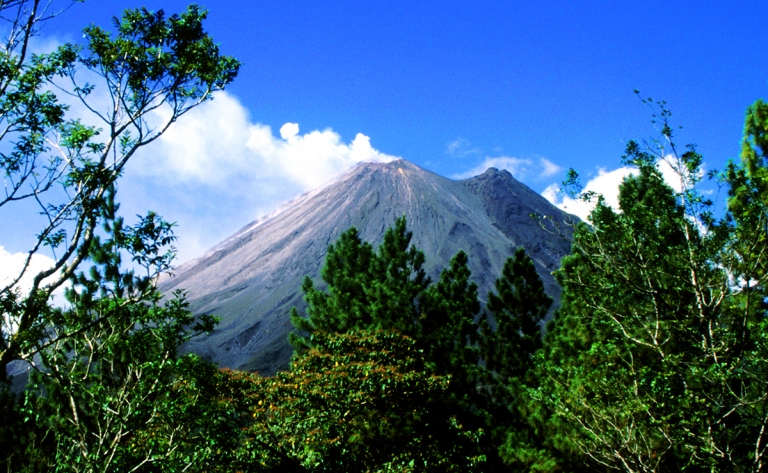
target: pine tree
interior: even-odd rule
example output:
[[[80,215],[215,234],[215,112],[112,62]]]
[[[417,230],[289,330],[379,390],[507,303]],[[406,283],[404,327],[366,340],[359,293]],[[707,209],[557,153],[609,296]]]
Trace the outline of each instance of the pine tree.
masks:
[[[425,259],[423,252],[411,243],[413,233],[407,229],[406,217],[404,215],[395,220],[394,225],[385,232],[383,243],[377,248],[376,258],[372,262],[371,269],[375,282],[369,289],[373,322],[373,328],[384,329],[395,329],[405,334],[413,334],[419,313],[420,298],[431,282],[425,273],[423,266]]]
[[[316,288],[309,277],[305,278],[302,288],[307,302],[307,317],[301,317],[296,309],[292,309],[291,320],[294,326],[307,335],[290,334],[289,338],[295,346],[308,346],[308,335],[318,332],[344,333],[351,330],[366,329],[395,329],[404,334],[413,334],[419,310],[419,300],[430,282],[423,269],[424,254],[411,244],[412,232],[407,230],[406,220],[404,216],[397,219],[394,225],[386,231],[383,242],[375,251],[370,243],[361,240],[355,227],[343,233],[337,242],[330,245],[321,276],[327,287],[326,291]]]
[[[545,292],[542,282],[531,259],[522,247],[506,260],[501,276],[495,281],[496,292],[489,293],[486,307],[490,315],[486,314],[481,324],[479,345],[485,365],[483,380],[483,391],[485,397],[486,424],[491,432],[492,441],[499,449],[500,456],[505,463],[518,469],[526,469],[537,463],[541,464],[549,461],[547,455],[540,455],[540,442],[528,424],[526,417],[530,401],[526,391],[537,386],[536,379],[533,375],[534,355],[542,346],[542,322],[553,302]]]
[[[470,281],[471,275],[468,265],[468,255],[462,251],[456,254],[435,283],[431,283],[423,270],[424,254],[411,243],[412,233],[407,230],[405,217],[401,217],[387,230],[383,243],[374,251],[359,239],[354,228],[345,233],[340,240],[330,247],[326,263],[321,273],[328,286],[326,291],[317,290],[310,280],[304,284],[309,317],[301,319],[294,309],[292,320],[297,328],[308,333],[310,337],[324,333],[348,333],[369,330],[393,330],[413,338],[431,373],[449,380],[446,391],[430,402],[440,413],[439,418],[452,418],[473,430],[486,429],[482,397],[477,389],[480,379],[477,316],[480,310],[476,284]],[[496,445],[485,442],[482,453],[489,459],[488,468],[497,467]],[[312,340],[294,334],[291,339],[298,347],[311,348]],[[447,432],[434,432],[434,438],[441,439]]]
[[[425,291],[418,326],[417,339],[437,374],[452,374],[452,390],[458,397],[465,397],[476,390],[477,367],[479,356],[476,345],[477,339],[477,325],[474,318],[481,310],[477,295],[477,285],[470,281],[471,272],[467,265],[469,256],[461,250],[451,260],[448,267],[442,271],[439,280]]]
[[[502,276],[495,281],[496,293],[489,292],[487,308],[491,315],[496,328],[492,330],[487,316],[483,324],[482,355],[488,369],[494,372],[496,379],[505,380],[514,379],[523,380],[533,367],[533,354],[542,346],[541,324],[553,302],[544,290],[542,282],[531,259],[522,247],[517,249],[513,257],[508,258],[503,269]]]
[[[327,285],[327,292],[316,288],[311,278],[305,277],[302,287],[307,305],[308,317],[301,317],[294,307],[291,313],[291,322],[300,331],[310,334],[319,331],[341,333],[371,325],[373,321],[369,292],[375,281],[372,265],[376,255],[371,245],[361,240],[354,226],[343,233],[336,242],[329,245],[325,263],[321,271],[321,277]],[[307,339],[291,332],[290,339],[294,345],[301,346],[306,345]]]

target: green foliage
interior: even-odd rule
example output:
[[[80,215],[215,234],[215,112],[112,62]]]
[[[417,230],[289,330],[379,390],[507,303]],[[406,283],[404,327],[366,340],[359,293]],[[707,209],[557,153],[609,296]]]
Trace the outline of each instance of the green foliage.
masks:
[[[259,455],[256,459],[268,467],[287,469],[299,463],[304,471],[318,472],[325,471],[476,471],[483,459],[477,452],[482,432],[464,429],[455,418],[444,415],[439,404],[433,402],[447,393],[451,377],[435,376],[426,368],[422,353],[413,339],[391,331],[363,332],[354,331],[344,334],[315,333],[312,337],[312,348],[294,359],[290,372],[280,373],[274,378],[251,377],[253,385],[247,392],[255,423],[246,431]]]
[[[44,334],[45,302],[53,292],[73,276],[82,262],[89,258],[100,258],[91,250],[99,228],[109,217],[105,214],[115,185],[129,160],[138,150],[156,140],[180,116],[211,97],[212,93],[223,88],[235,78],[240,65],[235,59],[221,55],[218,48],[201,26],[206,13],[193,4],[184,13],[166,18],[163,12],[152,13],[144,9],[126,11],[120,20],[115,20],[115,33],[93,26],[84,29],[84,46],[67,44],[50,54],[28,57],[28,39],[39,30],[42,22],[57,15],[49,10],[50,4],[33,0],[0,2],[0,14],[19,19],[11,24],[8,43],[0,56],[0,120],[3,124],[0,141],[8,143],[0,157],[6,192],[0,199],[0,207],[13,205],[25,200],[37,206],[45,222],[36,234],[37,242],[30,248],[24,268],[10,284],[0,288],[0,300],[11,300],[15,285],[28,271],[31,258],[46,247],[52,251],[55,261],[53,267],[34,276],[32,287],[11,311],[4,312],[0,329],[0,377],[5,378],[5,366],[12,360],[32,358],[28,342]],[[134,239],[127,249],[138,265],[158,265],[167,255],[153,254],[153,249]],[[60,103],[51,90],[62,89],[91,112],[91,117],[71,117],[67,106]],[[157,217],[150,213],[136,228],[125,230],[123,237],[131,240],[131,231],[149,232]],[[148,114],[157,110],[166,112],[162,121],[147,123]],[[106,105],[92,99],[93,90],[104,91],[109,99]],[[81,82],[81,69],[100,79],[94,84]],[[142,288],[125,288],[118,281],[112,289],[142,292]],[[95,276],[92,284],[100,285]],[[155,228],[165,233],[168,228]],[[96,241],[95,247],[105,246]]]
[[[736,256],[729,262],[734,272],[734,277],[746,281],[744,289],[746,298],[745,302],[755,308],[760,308],[760,288],[765,286],[765,279],[768,272],[768,264],[764,256],[768,247],[768,104],[759,99],[747,110],[741,154],[741,166],[729,162],[724,176],[730,187],[729,192],[728,207],[735,225],[735,235],[732,251]]]
[[[9,285],[0,288],[0,378],[5,381],[7,363],[21,359],[33,366],[27,391],[18,396],[10,395],[4,382],[1,390],[4,402],[0,438],[5,441],[0,461],[10,471],[208,471],[239,443],[240,435],[227,404],[211,402],[215,369],[193,356],[179,357],[176,349],[193,335],[212,330],[216,321],[212,316],[193,317],[181,292],[163,302],[154,287],[159,274],[168,270],[174,255],[172,225],[151,212],[129,227],[117,215],[116,184],[131,156],[156,139],[178,118],[233,81],[240,63],[222,54],[201,26],[206,13],[194,5],[181,14],[166,18],[162,11],[128,10],[115,24],[114,34],[93,25],[84,30],[85,45],[66,44],[51,54],[29,56],[29,41],[45,22],[58,15],[49,1],[17,0],[0,3],[0,15],[9,19],[7,40],[0,56],[0,142],[5,143],[0,159],[5,186],[0,208],[28,200],[44,218],[23,268]],[[32,256],[44,249],[50,250],[56,263],[49,269],[34,275],[30,292],[22,293],[15,286],[28,271]],[[92,115],[88,117],[71,117],[68,106],[59,103],[54,90],[62,90]],[[64,309],[50,307],[50,294],[68,281],[73,285],[66,293],[71,305]],[[80,82],[82,69],[99,78],[94,84]],[[149,112],[163,111],[164,121],[147,122]],[[108,103],[92,99],[94,90],[104,91]],[[137,270],[123,268],[126,256]],[[94,264],[88,272],[81,270],[87,260]]]
[[[542,347],[541,325],[552,303],[552,299],[545,293],[542,282],[535,269],[533,262],[523,248],[518,248],[512,257],[507,259],[501,277],[496,280],[495,285],[496,292],[489,293],[487,309],[493,318],[483,323],[483,334],[482,355],[488,369],[494,372],[498,379],[524,379],[533,367],[533,354]],[[490,321],[495,324],[495,330],[491,330]]]
[[[496,292],[489,293],[487,307],[489,314],[481,323],[479,344],[482,358],[485,363],[483,392],[485,396],[486,424],[499,448],[499,455],[505,463],[517,469],[547,469],[551,461],[528,423],[530,404],[527,391],[539,386],[534,371],[534,355],[542,346],[542,323],[553,301],[546,294],[541,280],[532,261],[523,248],[519,248],[505,263],[501,277],[495,281]]]
[[[411,243],[412,233],[407,230],[405,216],[398,218],[386,232],[382,244],[375,250],[368,242],[362,242],[354,228],[343,233],[337,242],[331,245],[321,275],[327,285],[327,292],[316,288],[308,277],[303,284],[307,306],[308,318],[301,317],[293,310],[291,320],[295,327],[311,335],[319,333],[345,333],[351,330],[395,330],[415,338],[435,375],[452,375],[451,394],[452,402],[459,402],[464,410],[469,410],[478,375],[477,326],[475,318],[480,309],[477,294],[477,285],[469,281],[471,273],[467,265],[468,256],[462,251],[453,258],[436,283],[432,284],[423,269],[424,254]],[[291,340],[299,347],[311,347],[311,341],[291,333]]]
[[[211,316],[193,317],[182,292],[177,292],[162,304],[153,284],[157,275],[169,268],[173,252],[165,249],[174,241],[172,226],[153,213],[133,227],[124,227],[111,191],[101,207],[105,239],[96,237],[91,240],[89,258],[94,264],[89,272],[72,275],[73,287],[66,292],[72,307],[65,309],[51,309],[44,301],[39,332],[25,341],[25,349],[37,354],[38,360],[33,360],[30,382],[17,407],[14,421],[4,428],[5,432],[26,431],[27,442],[14,441],[10,457],[3,458],[11,469],[34,471],[54,468],[58,471],[99,471],[116,470],[149,471],[208,470],[207,465],[216,460],[221,447],[239,439],[227,415],[211,416],[211,411],[223,410],[201,395],[213,368],[193,356],[178,358],[177,348],[196,334],[211,331],[217,321]],[[122,269],[122,253],[131,255],[144,266],[146,276]]]
[[[406,217],[402,216],[385,232],[384,240],[377,250],[377,257],[372,261],[371,272],[378,277],[370,289],[372,296],[372,314],[375,328],[394,329],[406,334],[412,334],[415,330],[415,322],[419,316],[419,298],[430,283],[422,267],[425,261],[424,253],[411,244],[412,232],[407,230]]]
[[[493,312],[495,331],[486,320],[481,331],[476,319],[480,310],[476,284],[470,281],[471,273],[468,267],[468,255],[462,251],[454,257],[435,283],[431,285],[421,269],[424,259],[420,251],[409,245],[411,233],[406,230],[404,218],[400,218],[387,232],[383,244],[376,249],[361,240],[354,228],[346,232],[331,246],[321,274],[327,285],[327,291],[318,290],[308,278],[304,284],[309,317],[301,318],[294,309],[292,320],[296,327],[314,336],[325,333],[350,333],[355,330],[392,329],[413,336],[430,371],[439,376],[450,376],[451,381],[444,393],[432,401],[444,415],[453,418],[472,429],[488,429],[494,434],[483,443],[483,452],[493,464],[498,460],[498,450],[513,435],[530,435],[521,416],[525,406],[522,395],[526,385],[535,386],[529,376],[533,353],[541,346],[540,323],[552,303],[545,293],[531,260],[520,250],[507,263],[503,277],[496,282],[500,295],[491,294],[489,307]],[[527,438],[525,446],[515,444],[506,448],[519,456],[539,445]],[[293,335],[305,349],[314,345],[312,341]],[[480,368],[481,350],[487,366]],[[507,457],[509,463],[514,463],[511,452]]]
[[[476,346],[478,333],[475,317],[481,309],[477,294],[477,285],[469,280],[471,273],[467,265],[469,257],[461,251],[450,260],[449,267],[442,271],[439,280],[425,290],[421,305],[421,315],[417,322],[416,337],[434,373],[441,375],[452,375],[449,396],[442,400],[448,404],[459,403],[454,408],[445,408],[454,412],[460,411],[469,412],[476,401],[476,386],[478,378],[478,370],[479,354]],[[463,421],[470,420],[465,415]]]
[[[156,101],[157,95],[171,92],[163,99],[172,103],[181,102],[189,99],[198,100],[210,94],[211,90],[221,89],[235,78],[240,64],[233,58],[220,56],[218,47],[203,29],[202,24],[208,14],[194,3],[182,15],[175,14],[166,19],[163,11],[151,12],[144,8],[126,10],[120,19],[114,18],[114,24],[117,34],[114,38],[111,33],[97,26],[89,26],[84,29],[89,54],[80,58],[81,63],[92,70],[99,70],[109,80],[111,87],[120,88],[130,91],[128,96],[129,108],[140,109]]]
[[[406,220],[404,216],[397,219],[393,227],[389,228],[385,234],[384,241],[375,251],[369,243],[361,241],[356,229],[352,228],[343,233],[337,242],[329,246],[325,262],[320,274],[327,285],[327,292],[314,287],[312,280],[307,277],[302,286],[307,304],[308,317],[301,317],[296,310],[292,310],[291,321],[297,329],[310,335],[320,331],[341,333],[355,329],[396,329],[406,334],[413,334],[419,313],[419,299],[430,282],[423,269],[424,254],[410,243],[413,234],[406,227]],[[291,339],[295,346],[307,346],[309,338],[292,334]]]
[[[662,137],[643,146],[629,142],[624,162],[637,166],[638,175],[626,178],[620,189],[618,212],[599,199],[590,217],[591,225],[579,224],[574,235],[573,250],[556,275],[564,290],[561,309],[536,360],[539,387],[533,394],[545,414],[538,417],[538,428],[547,434],[547,443],[580,465],[628,471],[673,471],[688,470],[759,471],[764,460],[763,437],[768,395],[764,383],[768,357],[763,340],[766,311],[765,258],[765,194],[760,193],[766,173],[761,134],[765,127],[764,107],[759,101],[749,112],[741,166],[731,163],[723,177],[732,190],[725,218],[714,220],[709,203],[698,190],[702,159],[692,146],[678,155],[664,103],[657,104]],[[681,191],[675,191],[665,183],[656,162],[665,158],[678,174]]]
[[[292,310],[291,321],[296,328],[309,334],[319,331],[332,331],[345,332],[349,330],[370,326],[373,322],[369,289],[374,283],[375,279],[371,269],[372,262],[376,256],[371,245],[360,239],[354,227],[341,234],[339,240],[328,247],[325,263],[321,271],[321,276],[328,286],[328,292],[316,289],[311,279],[306,277],[302,286],[308,306],[308,317],[304,318],[299,316],[295,309]],[[293,341],[299,343],[307,341],[294,336]]]
[[[207,417],[196,419],[189,411],[205,410],[206,400],[196,393],[195,397],[184,396],[179,387],[191,383],[204,383],[208,365],[191,356],[180,358],[176,356],[176,348],[191,335],[187,327],[194,321],[181,294],[161,306],[130,303],[122,299],[108,298],[93,303],[89,308],[61,312],[56,324],[71,331],[66,338],[39,350],[41,361],[31,375],[30,384],[23,395],[22,411],[33,442],[25,447],[35,455],[19,456],[15,461],[16,468],[23,467],[25,458],[35,459],[35,463],[26,465],[31,471],[55,468],[59,471],[104,471],[109,470],[172,471],[206,464],[206,441],[217,438],[227,425],[216,425],[211,428],[199,428],[204,422],[217,423]]]

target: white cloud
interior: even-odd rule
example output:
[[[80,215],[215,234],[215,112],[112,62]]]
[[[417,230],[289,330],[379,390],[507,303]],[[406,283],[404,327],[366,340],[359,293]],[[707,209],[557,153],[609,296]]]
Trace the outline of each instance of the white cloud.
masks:
[[[446,154],[456,157],[464,157],[470,155],[474,155],[479,154],[483,151],[476,147],[472,147],[470,141],[460,137],[455,140],[449,143],[446,148]]]
[[[23,252],[13,253],[6,251],[4,247],[0,245],[0,287],[4,287],[12,282],[18,277],[23,267],[28,254]],[[44,255],[39,254],[35,254],[30,261],[30,263],[22,278],[16,286],[23,294],[27,292],[31,289],[34,276],[41,272],[51,268],[55,263],[53,259]]]
[[[547,159],[542,157],[540,159],[540,163],[542,167],[542,170],[539,176],[541,178],[546,178],[551,177],[562,171],[562,167],[558,166]]]
[[[282,203],[300,194],[323,184],[359,162],[386,162],[397,158],[373,149],[369,137],[359,133],[351,142],[344,142],[339,134],[330,129],[309,131],[301,135],[298,123],[286,123],[279,129],[279,137],[274,135],[271,127],[251,121],[246,110],[234,96],[219,92],[214,100],[190,111],[173,124],[163,136],[132,160],[120,185],[119,200],[124,203],[123,214],[128,215],[154,210],[169,220],[178,222],[177,232],[180,261],[195,257],[254,219],[270,212]]]
[[[618,197],[619,186],[628,175],[636,175],[638,172],[636,168],[626,166],[609,171],[602,168],[598,169],[598,174],[584,185],[584,192],[593,192],[602,195],[608,205],[617,210],[619,206]],[[559,193],[560,185],[553,183],[546,188],[542,193],[545,198],[562,210],[578,216],[585,221],[595,206],[595,202],[586,202],[580,199],[575,199]],[[682,188],[680,176],[671,163],[671,156],[659,161],[659,169],[664,180],[676,192],[680,192]]]
[[[683,186],[683,180],[681,176],[681,172],[687,172],[683,163],[677,163],[676,158],[672,155],[667,155],[665,158],[658,161],[658,166],[662,176],[667,184],[677,192],[682,192]],[[703,164],[699,172],[699,177],[703,177],[706,172],[706,166]]]
[[[280,134],[283,139],[287,141],[292,138],[295,138],[299,131],[299,126],[295,123],[285,123],[280,129]]]
[[[483,163],[468,171],[451,176],[457,179],[466,179],[481,174],[491,167],[499,169],[504,169],[508,171],[519,180],[523,179],[527,173],[529,168],[534,164],[532,160],[513,157],[501,156],[499,157],[486,157]]]
[[[214,100],[193,109],[178,119],[163,136],[132,157],[118,183],[118,200],[127,224],[135,223],[135,214],[145,214],[147,210],[154,210],[168,220],[179,222],[176,231],[180,262],[198,255],[251,221],[274,210],[280,204],[328,181],[359,162],[385,162],[397,158],[375,150],[367,136],[358,133],[349,143],[331,129],[315,130],[301,134],[297,123],[285,123],[279,130],[279,136],[275,136],[271,127],[252,121],[247,111],[233,95],[223,92],[216,94]],[[90,107],[97,111],[110,110],[111,100],[102,80],[94,74],[84,69],[79,80],[97,85],[88,99]],[[80,117],[85,124],[104,127],[104,123],[79,101],[54,90],[62,101],[71,105],[69,116]],[[160,109],[146,119],[150,125],[157,126],[169,118],[169,110]],[[35,45],[35,51],[50,51],[63,42],[54,39]],[[0,276],[10,270],[4,259],[0,259]]]
[[[584,192],[594,192],[603,195],[607,204],[618,210],[618,187],[626,176],[636,173],[636,169],[627,167],[623,167],[611,171],[607,171],[602,168],[598,170],[598,175],[589,181],[584,187]],[[558,191],[560,187],[558,184],[551,184],[541,194],[559,208],[569,213],[576,215],[585,221],[590,213],[594,208],[595,202],[586,202],[580,199],[574,199],[566,195],[560,195]]]
[[[118,200],[128,225],[135,221],[135,214],[145,214],[150,208],[169,220],[179,222],[176,231],[180,262],[198,255],[249,222],[272,211],[280,204],[328,181],[357,163],[365,161],[385,162],[397,158],[380,152],[373,148],[367,135],[357,134],[351,142],[346,142],[332,129],[310,131],[301,135],[298,123],[286,123],[279,130],[279,136],[275,136],[270,126],[251,121],[248,112],[234,96],[222,91],[213,100],[193,109],[181,117],[157,140],[132,157],[118,183]],[[98,112],[111,108],[111,99],[101,80],[96,75],[86,70],[81,73],[80,81],[97,85],[88,98],[89,105]],[[73,98],[54,90],[62,101],[70,105],[70,116],[80,118],[86,124],[104,128],[105,124],[83,104]],[[158,127],[170,118],[169,109],[159,109],[146,118],[150,126]],[[51,41],[40,48],[51,50],[60,43]]]
[[[0,288],[3,288],[10,284],[18,277],[21,272],[28,254],[24,252],[12,253],[6,251],[4,247],[0,245]],[[53,267],[56,262],[51,258],[41,254],[36,254],[32,256],[29,264],[22,277],[14,287],[20,293],[22,297],[26,297],[31,289],[34,277],[40,273]],[[55,306],[64,307],[65,303],[64,290],[63,285],[53,292],[49,301]],[[14,333],[18,328],[17,324],[18,320],[11,318],[8,314],[4,314],[4,329]],[[53,275],[43,281],[44,284],[57,276]]]
[[[344,143],[337,133],[329,129],[299,134],[299,124],[286,122],[279,130],[280,137],[273,136],[271,127],[250,121],[246,110],[234,96],[220,92],[213,101],[190,111],[176,122],[151,148],[153,162],[151,166],[142,166],[141,174],[147,176],[176,176],[179,180],[213,186],[224,186],[231,191],[231,180],[246,178],[260,179],[266,176],[279,177],[291,185],[297,185],[305,190],[320,185],[356,163],[363,161],[385,162],[397,158],[379,152],[371,147],[369,138],[359,133],[350,144]]]

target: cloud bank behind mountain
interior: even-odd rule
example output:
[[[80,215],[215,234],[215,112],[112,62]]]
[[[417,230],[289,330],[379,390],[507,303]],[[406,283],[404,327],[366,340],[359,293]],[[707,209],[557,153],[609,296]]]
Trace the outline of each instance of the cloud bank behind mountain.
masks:
[[[359,132],[350,142],[345,142],[339,134],[330,129],[301,132],[298,123],[285,123],[276,135],[270,126],[254,122],[238,99],[227,93],[218,93],[214,100],[189,112],[180,119],[155,143],[132,161],[120,185],[119,198],[124,203],[123,214],[132,215],[151,209],[179,224],[179,259],[183,261],[198,255],[247,222],[270,212],[282,203],[323,184],[359,162],[387,162],[397,158],[372,148],[370,138]]]

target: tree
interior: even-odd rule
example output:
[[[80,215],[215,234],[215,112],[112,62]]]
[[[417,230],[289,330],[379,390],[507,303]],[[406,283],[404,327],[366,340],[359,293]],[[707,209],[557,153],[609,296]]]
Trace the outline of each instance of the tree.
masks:
[[[483,389],[485,396],[486,421],[495,445],[499,447],[499,454],[505,463],[518,469],[550,469],[551,460],[542,448],[540,440],[530,426],[527,418],[530,401],[527,391],[538,386],[534,370],[534,355],[542,348],[542,324],[553,302],[544,290],[543,284],[531,259],[521,246],[505,263],[501,275],[495,282],[495,292],[488,293],[487,314],[481,323],[479,342],[480,354],[485,363]]]
[[[408,230],[404,214],[385,232],[384,240],[377,250],[377,258],[373,260],[371,270],[376,277],[376,283],[371,287],[372,303],[371,307],[375,328],[394,329],[406,334],[414,334],[416,321],[420,314],[419,305],[421,296],[430,283],[430,278],[426,276],[423,266],[425,259],[423,252],[411,243],[412,232]]]
[[[430,371],[436,375],[451,377],[446,391],[431,401],[444,416],[454,418],[472,430],[485,429],[484,419],[481,415],[483,401],[477,389],[481,376],[478,364],[480,359],[477,346],[478,325],[475,319],[480,310],[476,284],[472,282],[466,253],[462,251],[456,254],[435,283],[430,283],[422,268],[424,257],[421,251],[410,245],[411,236],[403,216],[387,231],[383,243],[376,249],[360,240],[355,228],[345,232],[336,243],[330,246],[326,262],[321,273],[327,285],[327,291],[316,289],[308,278],[304,284],[309,318],[300,318],[295,311],[292,320],[296,327],[314,336],[323,333],[348,333],[361,330],[392,330],[413,337]],[[495,457],[497,447],[493,446],[483,450]],[[304,348],[311,346],[311,340],[299,339]]]
[[[363,242],[358,235],[357,230],[353,227],[343,233],[336,242],[329,245],[324,265],[321,271],[321,277],[328,286],[328,292],[316,289],[310,277],[305,277],[302,287],[307,305],[308,317],[304,318],[293,308],[291,314],[291,321],[296,328],[309,334],[319,331],[330,332],[345,332],[349,330],[370,326],[373,322],[369,290],[375,279],[371,269],[373,259],[376,257],[372,246],[367,242]],[[295,343],[301,343],[305,339],[294,336],[290,339]]]
[[[281,372],[274,378],[249,377],[251,387],[245,385],[244,394],[234,396],[249,398],[254,422],[247,433],[257,455],[253,463],[276,469],[317,472],[332,471],[476,471],[484,460],[478,453],[481,432],[463,427],[454,417],[446,416],[434,401],[446,393],[450,377],[434,376],[429,370],[415,340],[393,331],[351,331],[344,334],[318,333],[312,335],[312,348],[294,358],[289,372]]]
[[[28,56],[28,41],[47,17],[38,0],[17,0],[0,4],[0,12],[15,17],[2,61],[5,67],[0,72],[0,121],[5,125],[0,137],[10,149],[0,155],[0,164],[8,184],[4,198],[0,198],[0,208],[26,201],[33,202],[44,216],[44,221],[28,254],[24,267],[12,282],[0,290],[3,317],[0,329],[0,378],[5,379],[7,363],[16,359],[30,359],[34,353],[30,342],[49,332],[44,325],[45,308],[51,293],[72,277],[86,257],[100,225],[108,191],[112,189],[131,157],[160,136],[183,114],[212,97],[212,93],[223,88],[235,78],[240,65],[235,59],[222,55],[201,25],[207,13],[193,4],[183,14],[166,17],[163,11],[127,10],[120,20],[115,19],[115,34],[94,25],[84,29],[85,46],[66,44],[51,54]],[[52,251],[55,262],[51,268],[33,276],[31,289],[23,296],[14,287],[28,271],[31,258],[46,247]],[[92,114],[88,117],[67,117],[68,108],[50,90],[55,90],[84,105]],[[80,70],[86,70],[100,79],[96,84],[82,82]],[[93,98],[94,90],[104,90],[109,98],[106,105]],[[139,301],[144,295],[137,293],[124,296]],[[87,125],[90,121],[99,122],[98,126]]]
[[[562,306],[536,360],[541,384],[535,395],[551,414],[540,427],[549,433],[548,445],[595,468],[629,471],[676,471],[685,470],[762,471],[765,458],[765,435],[768,394],[764,381],[768,375],[768,357],[763,340],[766,326],[765,242],[765,158],[762,137],[767,123],[764,105],[758,101],[748,114],[741,166],[731,163],[723,177],[731,195],[723,219],[714,219],[710,203],[698,190],[702,159],[693,146],[679,154],[669,122],[670,113],[661,101],[656,118],[661,127],[661,138],[641,145],[630,141],[624,163],[636,166],[639,174],[626,178],[620,187],[619,210],[611,209],[599,195],[589,224],[579,224],[574,234],[573,249],[556,275],[563,288]],[[666,184],[656,162],[666,160],[677,173],[681,190],[676,191]]]
[[[210,470],[206,466],[217,460],[214,447],[237,441],[238,431],[229,428],[227,416],[210,417],[216,410],[203,395],[211,365],[191,355],[179,358],[175,352],[180,343],[204,328],[190,330],[194,320],[181,294],[162,305],[138,304],[115,298],[101,299],[88,310],[110,315],[94,326],[90,322],[94,317],[81,309],[60,314],[69,328],[79,325],[83,330],[40,350],[41,361],[33,372],[19,408],[27,421],[21,423],[27,433],[7,446],[9,453],[16,453],[15,458],[4,459],[12,470],[39,471],[55,468],[59,471],[147,471]],[[184,392],[195,389],[194,395]]]
[[[68,44],[47,55],[29,55],[29,41],[44,22],[58,14],[48,1],[18,0],[0,3],[0,15],[10,20],[10,31],[0,61],[0,139],[3,145],[0,160],[6,184],[0,210],[27,203],[37,206],[44,219],[22,269],[11,283],[0,289],[0,378],[5,381],[8,362],[23,358],[32,366],[31,383],[18,402],[2,388],[8,414],[0,423],[0,438],[9,439],[2,460],[9,469],[90,471],[112,469],[156,471],[205,468],[216,456],[210,448],[232,434],[227,416],[192,418],[189,413],[223,412],[185,389],[190,384],[204,385],[202,377],[211,367],[197,359],[177,356],[177,347],[194,334],[212,329],[214,321],[210,316],[192,317],[181,294],[163,304],[154,286],[158,274],[169,269],[174,252],[172,226],[151,212],[129,227],[117,216],[116,185],[130,157],[163,134],[174,121],[234,80],[240,63],[221,54],[202,26],[206,13],[193,4],[183,14],[168,16],[143,9],[126,11],[111,33],[94,25],[84,29],[85,46]],[[55,258],[52,268],[34,275],[30,291],[22,294],[16,285],[29,270],[30,259],[48,247]],[[54,308],[49,301],[52,292],[69,281],[69,308]],[[56,93],[83,105],[92,115],[73,118]],[[83,83],[81,71],[100,79],[96,84]],[[127,256],[141,273],[125,269],[123,261]],[[88,260],[95,264],[87,274],[79,269]],[[92,93],[103,88],[106,103]]]
[[[477,285],[471,282],[467,254],[461,251],[453,258],[436,283],[432,284],[422,268],[425,260],[423,253],[411,243],[412,233],[407,229],[405,216],[398,218],[385,233],[384,240],[375,250],[368,242],[362,242],[354,228],[344,232],[336,243],[330,245],[321,274],[327,286],[327,292],[316,288],[308,276],[303,283],[308,317],[300,317],[294,308],[291,319],[294,326],[310,335],[317,333],[345,333],[351,330],[395,330],[416,339],[429,364],[437,375],[452,375],[451,395],[465,398],[476,386],[478,355],[476,347],[477,325],[475,318],[480,309],[477,294]],[[308,347],[308,339],[291,333],[291,339],[298,347]]]
[[[116,213],[118,208],[110,191],[100,213],[106,238],[94,237],[89,247],[89,258],[94,264],[88,273],[81,272],[72,276],[73,286],[66,293],[72,307],[64,309],[46,308],[42,325],[46,331],[28,342],[40,360],[32,360],[31,382],[21,397],[15,422],[0,426],[0,431],[16,431],[16,437],[10,440],[4,461],[9,469],[39,471],[55,467],[59,471],[105,471],[109,470],[144,471],[210,470],[211,463],[221,459],[210,448],[235,443],[226,450],[235,449],[240,432],[230,427],[231,420],[225,413],[211,419],[211,414],[222,410],[202,395],[212,367],[195,356],[177,356],[177,348],[196,334],[212,331],[216,321],[211,315],[193,317],[181,291],[163,303],[154,285],[157,275],[170,268],[173,252],[168,248],[174,240],[172,226],[151,212],[135,226],[125,226]],[[144,271],[141,275],[122,267],[122,257],[125,253]],[[130,297],[141,294],[139,301]]]
[[[426,289],[420,309],[420,316],[417,322],[416,337],[433,371],[440,375],[451,375],[449,394],[451,398],[448,403],[459,403],[454,407],[469,413],[476,400],[479,354],[477,348],[478,327],[474,317],[481,311],[477,295],[477,284],[470,282],[471,272],[467,265],[469,256],[461,250],[451,260],[448,267],[442,271],[439,280]]]
[[[310,278],[306,277],[302,286],[307,304],[307,317],[301,317],[296,310],[292,310],[291,321],[297,329],[310,335],[320,331],[342,333],[355,329],[396,329],[405,334],[413,334],[418,316],[419,299],[430,282],[423,269],[424,254],[410,243],[413,233],[407,230],[405,215],[396,220],[394,226],[387,229],[383,242],[375,251],[370,243],[362,241],[354,227],[343,233],[337,242],[329,246],[324,266],[321,270],[321,276],[327,285],[327,292],[316,288]],[[305,346],[309,338],[292,334],[290,339],[296,346]]]
[[[496,378],[501,380],[524,379],[533,367],[533,354],[542,347],[542,324],[553,301],[544,290],[542,281],[535,269],[533,262],[522,247],[516,250],[513,256],[506,260],[501,276],[495,282],[496,293],[490,291],[488,298],[487,309],[492,318],[486,317],[483,327],[484,333],[482,348],[482,355],[488,369],[494,372]],[[490,321],[495,325],[495,330],[491,330]]]

